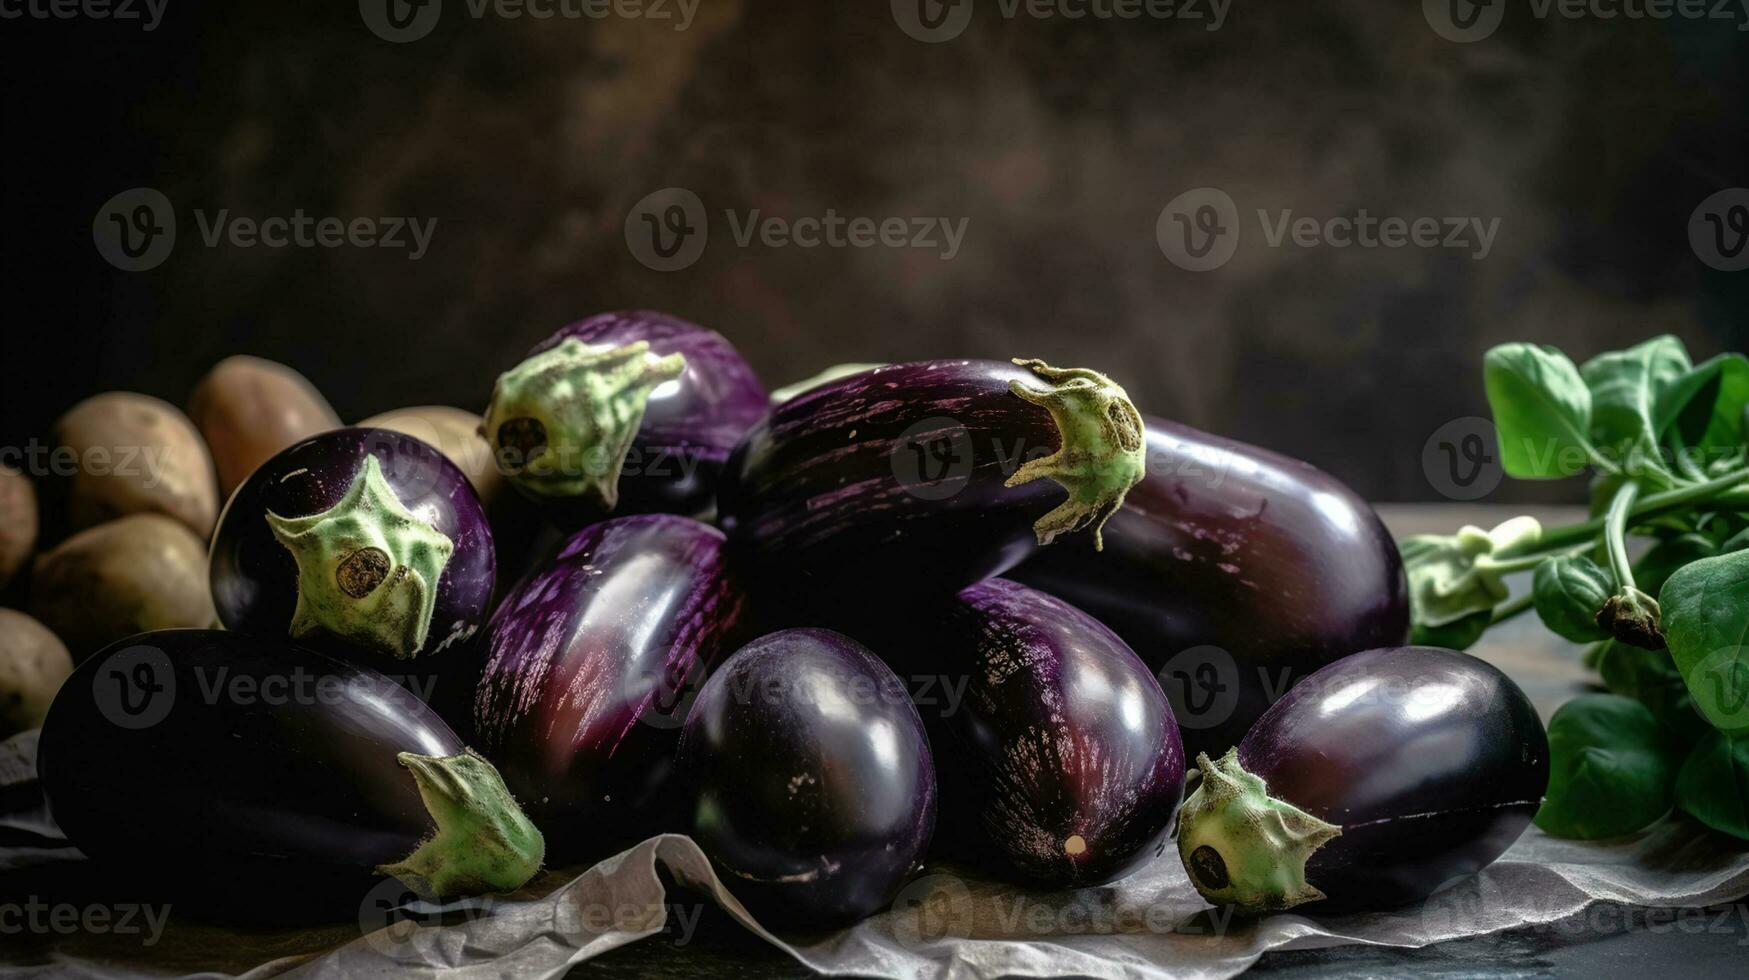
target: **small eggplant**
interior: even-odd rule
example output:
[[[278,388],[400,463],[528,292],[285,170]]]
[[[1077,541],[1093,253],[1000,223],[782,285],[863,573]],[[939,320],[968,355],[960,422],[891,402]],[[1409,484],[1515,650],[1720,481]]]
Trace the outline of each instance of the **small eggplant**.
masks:
[[[1030,882],[1055,887],[1079,887],[1114,881],[1153,856],[1155,844],[1166,836],[1182,796],[1185,760],[1172,709],[1154,676],[1115,634],[1085,613],[1054,597],[1007,580],[993,579],[967,587],[954,600],[926,646],[933,652],[930,669],[967,682],[960,699],[920,698],[918,703],[939,754],[943,824],[966,850]]]
[[[679,728],[708,666],[734,646],[741,617],[742,595],[725,568],[723,533],[687,517],[640,514],[591,525],[568,540],[553,563],[524,580],[502,603],[489,628],[485,669],[473,701],[474,728],[481,750],[500,767],[513,790],[555,840],[594,850],[566,858],[602,858],[614,843],[646,837],[675,815],[678,798],[671,777]]]
[[[1207,900],[1253,912],[1275,911],[1315,902],[1319,911],[1379,910],[1414,901],[1490,864],[1520,836],[1538,809],[1549,780],[1547,735],[1527,696],[1496,667],[1463,653],[1425,646],[1364,651],[1314,673],[1269,709],[1236,748],[1216,762],[1199,755],[1200,783],[1180,810],[1179,851],[1192,882]]]
[[[1398,550],[1371,507],[1343,483],[1304,462],[1150,417],[1146,436],[1148,472],[1106,526],[1102,554],[1078,541],[1043,550],[1011,576],[1066,599],[1111,627],[1142,657],[1170,694],[1188,751],[1218,755],[1237,742],[1274,699],[1315,670],[1358,651],[1405,643],[1409,626],[1407,587]]]
[[[656,512],[698,515],[709,508],[723,463],[744,432],[764,414],[770,398],[749,365],[723,335],[658,311],[604,313],[563,328],[534,348],[526,360],[499,377],[481,429],[509,480],[522,492],[544,505],[557,522],[571,529],[609,514]]]
[[[947,594],[1011,567],[1035,548],[1072,532],[1085,531],[1097,549],[1103,525],[1143,473],[1142,420],[1120,386],[1090,369],[1056,369],[1038,361],[926,361],[881,367],[809,388],[777,406],[747,434],[728,464],[719,493],[719,515],[732,535],[749,547],[764,582],[781,594],[835,597],[857,604],[872,590]]]
[[[411,436],[376,428],[346,428],[323,433],[286,449],[256,469],[226,504],[212,548],[210,578],[220,622],[228,629],[265,635],[282,634],[340,656],[361,656],[373,667],[428,659],[467,640],[486,622],[496,569],[495,547],[487,518],[466,476],[435,448]]]
[[[42,788],[57,825],[87,856],[128,872],[143,872],[165,890],[197,895],[208,891],[360,897],[379,875],[391,875],[423,896],[455,896],[516,889],[533,875],[543,861],[543,838],[518,809],[495,770],[463,743],[428,707],[386,677],[273,637],[212,630],[172,630],[141,634],[110,646],[82,664],[63,686],[45,721],[37,754]]]
[[[680,745],[681,772],[696,793],[690,831],[736,897],[769,924],[798,928],[846,925],[887,907],[928,848],[936,820],[936,787],[932,753],[921,721],[904,688],[892,671],[853,639],[826,630],[794,629],[765,636],[732,655],[702,688],[686,722]]]

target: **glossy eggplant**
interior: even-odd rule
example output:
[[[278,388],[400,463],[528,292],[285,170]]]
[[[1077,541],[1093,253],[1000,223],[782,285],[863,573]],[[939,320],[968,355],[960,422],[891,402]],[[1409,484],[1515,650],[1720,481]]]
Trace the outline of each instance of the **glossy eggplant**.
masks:
[[[764,636],[732,655],[704,685],[683,730],[680,749],[681,773],[695,793],[689,829],[731,892],[768,925],[807,928],[848,924],[887,907],[927,850],[936,820],[935,770],[924,727],[903,686],[889,668],[853,639],[822,629],[794,629]]]
[[[1042,592],[999,578],[963,589],[929,633],[930,664],[920,669],[945,682],[910,685],[939,755],[943,833],[953,835],[949,856],[980,856],[991,866],[1032,883],[1062,888],[1114,881],[1150,858],[1169,830],[1182,795],[1185,760],[1172,710],[1156,679],[1120,638],[1084,612]]]
[[[742,596],[725,563],[723,533],[690,518],[639,514],[589,526],[569,539],[551,564],[525,579],[502,603],[489,628],[484,672],[473,701],[473,727],[480,749],[501,768],[508,783],[566,858],[596,859],[611,853],[615,845],[666,829],[679,802],[671,776],[680,725],[707,668],[739,641]]]
[[[486,623],[496,570],[494,542],[486,516],[466,476],[435,448],[411,436],[384,429],[344,428],[316,435],[277,454],[253,472],[225,506],[212,547],[209,575],[218,618],[227,629],[263,635],[288,635],[299,642],[394,672],[405,672],[415,657],[426,670],[440,653],[464,643]]]
[[[752,369],[731,344],[717,332],[657,311],[604,313],[564,327],[533,349],[528,358],[498,379],[482,430],[500,460],[500,468],[519,490],[543,504],[554,519],[570,529],[607,515],[656,512],[697,515],[709,509],[724,461],[746,430],[764,414],[770,398]]]
[[[541,836],[522,814],[494,769],[474,753],[420,700],[381,674],[297,646],[283,638],[212,630],[170,630],[141,634],[107,647],[81,665],[63,686],[43,726],[37,757],[41,783],[55,821],[81,852],[124,873],[145,872],[169,894],[235,893],[278,902],[291,891],[359,900],[372,881],[389,874],[422,895],[449,896],[516,889],[536,872],[544,856]]]
[[[1421,898],[1493,862],[1519,837],[1536,813],[1548,784],[1549,754],[1546,732],[1528,698],[1507,676],[1485,661],[1454,651],[1424,646],[1365,651],[1318,671],[1269,709],[1237,747],[1216,762],[1199,755],[1200,784],[1181,808],[1178,849],[1193,883],[1208,900],[1258,913],[1316,902],[1316,910],[1384,909]]]
[[[943,596],[1013,566],[1035,548],[1079,531],[1097,548],[1102,526],[1142,474],[1141,419],[1120,386],[1091,370],[1053,368],[1040,362],[956,360],[884,366],[817,385],[780,404],[749,432],[730,460],[719,493],[719,517],[757,562],[761,580],[787,596],[838,599],[861,605],[868,594],[907,591]]]
[[[1407,587],[1398,549],[1373,510],[1347,486],[1307,463],[1149,416],[1146,420],[1147,473],[1106,526],[1102,553],[1076,540],[1042,551],[1011,576],[1062,597],[1109,625],[1155,670],[1173,703],[1188,752],[1224,753],[1295,681],[1355,651],[1405,643],[1409,627]]]

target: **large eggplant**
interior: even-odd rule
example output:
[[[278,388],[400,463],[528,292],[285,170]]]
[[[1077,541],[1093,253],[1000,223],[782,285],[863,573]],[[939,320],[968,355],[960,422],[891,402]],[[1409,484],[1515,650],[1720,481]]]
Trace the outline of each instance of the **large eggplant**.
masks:
[[[994,578],[964,589],[928,631],[929,677],[946,676],[946,682],[911,685],[938,752],[943,831],[956,856],[978,856],[1000,870],[1033,883],[1059,887],[1095,885],[1114,880],[1153,856],[1155,845],[1168,833],[1182,795],[1185,760],[1172,710],[1156,679],[1120,638],[1084,612],[1041,591]]]
[[[774,407],[748,434],[729,461],[719,492],[719,517],[757,562],[762,583],[789,597],[823,598],[861,605],[868,594],[908,591],[940,597],[1011,567],[1036,547],[1081,530],[1097,549],[1103,525],[1142,474],[1142,420],[1120,386],[1092,370],[1053,368],[1038,361],[954,360],[884,366],[815,386]]]
[[[932,754],[922,723],[905,690],[891,670],[853,639],[823,629],[795,629],[767,635],[732,655],[702,688],[683,729],[680,751],[682,773],[695,793],[690,830],[732,893],[771,926],[824,927],[851,923],[888,906],[927,850],[936,821],[936,788]]]
[[[571,529],[606,515],[657,512],[697,515],[709,508],[719,474],[733,446],[766,409],[769,397],[750,366],[724,337],[711,330],[659,312],[634,311],[601,314],[563,328],[534,348],[527,359],[498,378],[482,429],[508,479],[527,495],[545,505],[553,518]]]
[[[1406,642],[1409,625],[1407,587],[1398,551],[1373,510],[1343,483],[1304,462],[1152,417],[1146,420],[1147,473],[1106,526],[1103,552],[1074,540],[1041,552],[1011,576],[1059,595],[1113,628],[1156,673],[1171,699],[1189,752],[1219,754],[1236,743],[1255,720],[1296,681],[1349,653]]]
[[[465,474],[435,448],[411,436],[384,429],[344,428],[317,435],[280,452],[254,471],[226,504],[213,542],[209,574],[218,617],[227,629],[263,635],[289,635],[299,642],[387,670],[424,672],[438,654],[465,643],[485,624],[496,573],[495,545],[486,515]]]
[[[142,634],[112,645],[84,662],[63,686],[44,723],[37,755],[41,784],[56,823],[87,856],[126,872],[143,872],[168,895],[233,895],[279,903],[292,893],[359,900],[381,874],[392,875],[421,895],[447,896],[516,889],[535,873],[543,859],[542,835],[525,819],[492,766],[471,751],[427,706],[388,678],[274,637],[209,630],[170,630]]]
[[[1215,763],[1205,754],[1196,759],[1202,781],[1180,810],[1179,851],[1193,883],[1209,901],[1260,913],[1314,903],[1319,910],[1383,909],[1413,901],[1490,864],[1518,838],[1536,813],[1548,783],[1549,755],[1546,733],[1527,696],[1495,666],[1460,652],[1428,647],[1404,647],[1362,652],[1316,672],[1269,709],[1237,747]]]
[[[639,514],[594,524],[570,538],[551,564],[527,577],[502,603],[488,630],[485,670],[473,702],[474,734],[482,751],[501,768],[509,784],[566,858],[601,858],[616,844],[663,829],[678,802],[671,774],[680,725],[708,667],[737,642],[742,610],[741,593],[725,565],[723,533],[687,517]]]

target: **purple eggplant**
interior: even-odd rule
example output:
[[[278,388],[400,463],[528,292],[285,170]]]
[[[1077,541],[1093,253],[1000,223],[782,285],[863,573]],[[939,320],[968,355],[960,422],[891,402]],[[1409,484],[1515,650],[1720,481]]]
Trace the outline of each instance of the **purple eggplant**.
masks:
[[[343,428],[317,435],[280,452],[254,471],[231,497],[220,518],[212,547],[209,575],[217,614],[225,628],[260,635],[283,635],[338,656],[359,657],[368,665],[400,673],[412,659],[425,671],[442,652],[466,643],[486,622],[496,571],[494,543],[486,515],[466,476],[435,448],[413,437],[381,428]]]
[[[935,771],[925,729],[903,686],[889,668],[853,639],[822,629],[794,629],[764,636],[732,655],[702,688],[684,727],[680,747],[681,773],[695,792],[690,831],[733,894],[766,923],[803,929],[848,924],[889,906],[928,848],[936,820]]]
[[[723,533],[689,518],[641,514],[594,524],[570,538],[550,565],[526,578],[501,604],[488,631],[485,670],[473,701],[473,727],[480,749],[501,768],[509,785],[568,858],[599,858],[615,844],[647,836],[677,816],[678,799],[671,777],[680,724],[707,668],[739,641],[742,596],[725,563]]]
[[[525,494],[542,503],[556,521],[571,529],[607,515],[655,512],[697,515],[709,509],[724,462],[745,431],[765,413],[770,398],[750,366],[723,335],[661,312],[633,311],[601,314],[564,327],[532,350],[528,358],[498,379],[482,430],[507,477]]]
[[[955,856],[972,856],[1031,883],[1063,888],[1114,881],[1153,856],[1155,845],[1167,834],[1182,795],[1185,760],[1172,710],[1156,679],[1120,638],[1084,612],[1042,592],[1006,580],[992,579],[964,589],[918,647],[929,651],[925,676],[946,678],[945,683],[911,685],[939,756],[943,824]]]
[[[372,881],[389,874],[423,896],[450,896],[516,889],[539,869],[545,846],[488,762],[472,752],[425,704],[382,674],[297,646],[282,637],[209,630],[170,630],[142,634],[112,645],[85,661],[63,686],[44,723],[37,755],[41,784],[56,823],[84,854],[125,874],[142,873],[165,893],[283,895],[293,892],[359,900]]]
[[[1079,530],[1098,548],[1102,526],[1142,475],[1142,419],[1121,388],[1093,370],[1053,368],[1040,362],[955,360],[883,366],[809,388],[775,407],[746,437],[731,458],[719,491],[719,517],[757,562],[762,583],[787,596],[839,598],[858,605],[871,592],[909,591],[942,596],[1013,566],[1035,548]]]
[[[1304,462],[1155,418],[1147,418],[1147,473],[1106,526],[1102,553],[1078,541],[1043,550],[1011,576],[1066,599],[1114,629],[1157,674],[1172,700],[1188,752],[1224,753],[1295,682],[1331,662],[1358,651],[1404,643],[1409,629],[1407,586],[1398,551],[1373,510],[1346,485]]]
[[[1317,910],[1341,911],[1389,908],[1421,898],[1490,864],[1520,836],[1537,811],[1548,783],[1549,753],[1545,730],[1526,695],[1496,667],[1463,653],[1428,646],[1364,651],[1316,672],[1269,709],[1235,749],[1213,763],[1205,753],[1196,760],[1202,779],[1180,811],[1179,850],[1192,882],[1207,900],[1257,913],[1315,903]]]

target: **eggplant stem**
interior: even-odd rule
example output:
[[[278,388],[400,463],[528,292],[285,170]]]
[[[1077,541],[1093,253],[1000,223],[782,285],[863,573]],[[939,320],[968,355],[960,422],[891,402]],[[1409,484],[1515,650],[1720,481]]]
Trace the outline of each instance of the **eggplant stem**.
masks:
[[[403,861],[379,867],[378,871],[396,878],[426,898],[512,891],[527,882],[539,869],[545,855],[544,838],[521,811],[496,769],[471,749],[461,756],[439,757],[400,753],[396,760],[412,774],[436,831]]]
[[[1270,795],[1263,780],[1243,768],[1232,748],[1216,763],[1204,753],[1197,756],[1201,782],[1180,809],[1178,843],[1180,854],[1194,886],[1211,904],[1233,906],[1247,912],[1279,911],[1328,897],[1306,880],[1305,861],[1323,844],[1342,833],[1342,829]]]
[[[1015,380],[1008,385],[1015,396],[1048,410],[1059,433],[1059,446],[1055,453],[1023,463],[1005,482],[1006,487],[1020,486],[1045,477],[1054,481],[1068,493],[1068,498],[1033,524],[1038,545],[1049,545],[1061,534],[1092,529],[1096,551],[1103,548],[1102,527],[1121,506],[1128,490],[1144,477],[1146,469],[1144,422],[1123,388],[1099,372],[1081,368],[1055,368],[1040,360],[1014,358],[1013,363],[1027,369],[1048,386],[1040,388]]]

